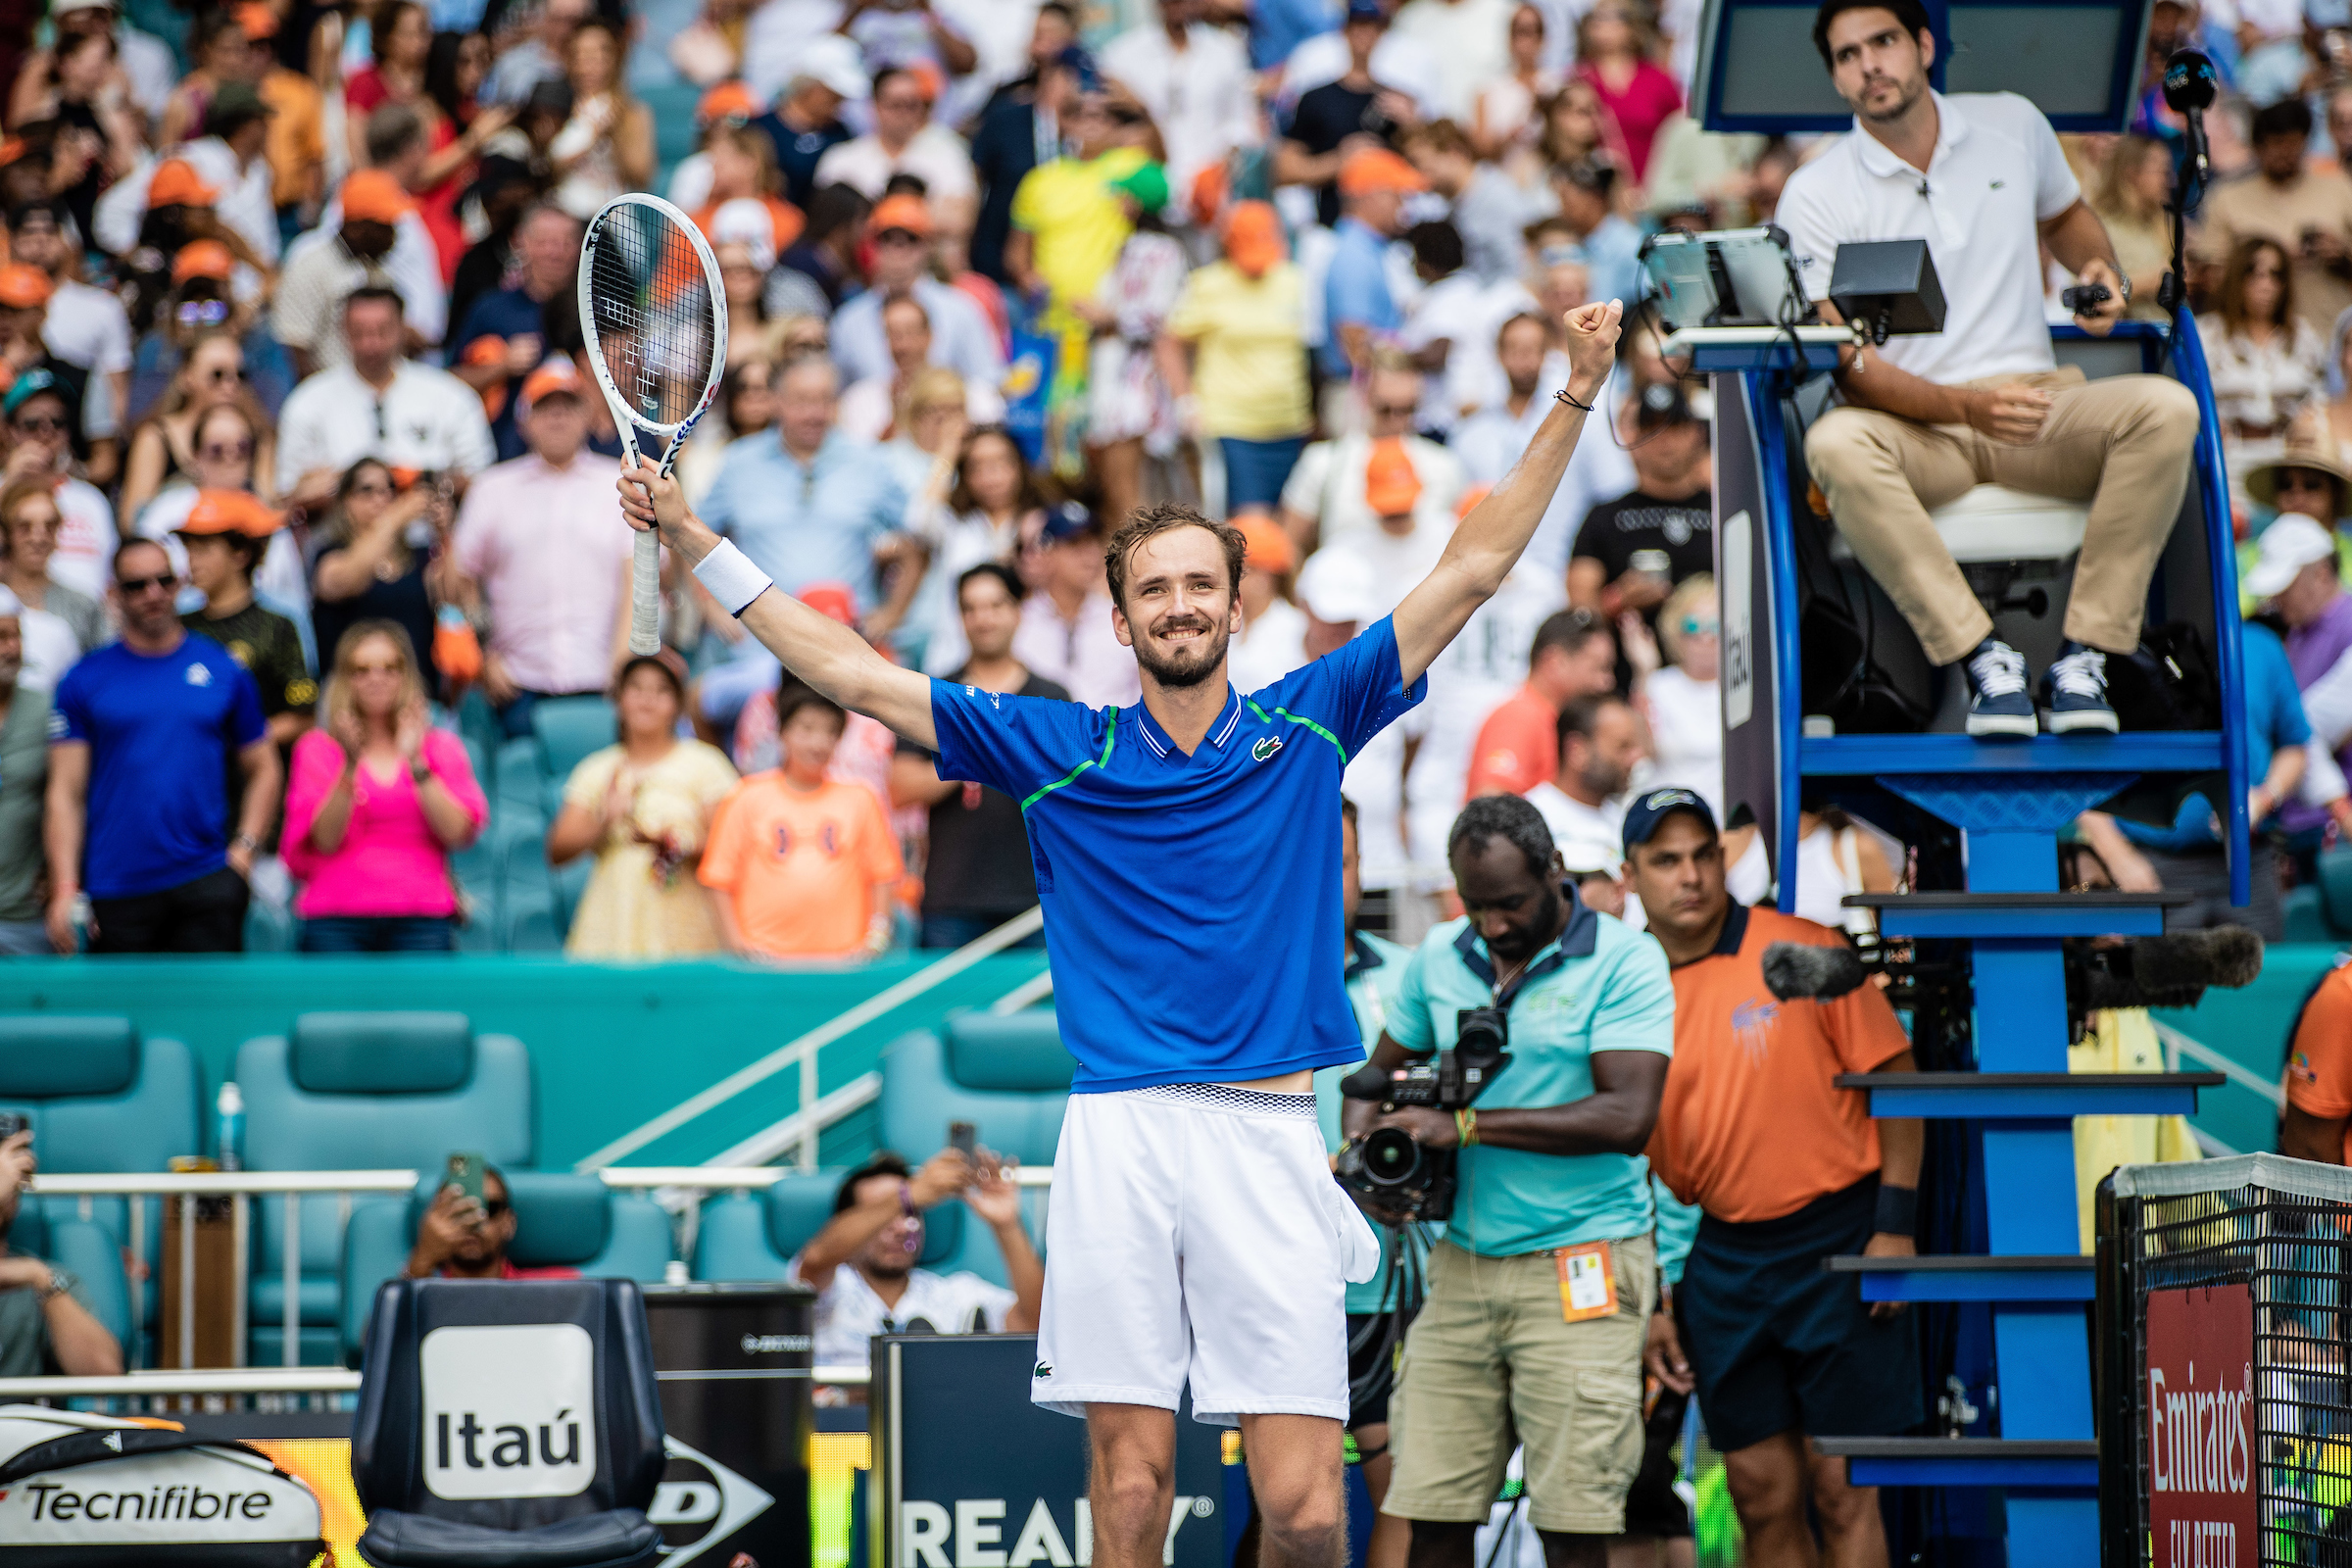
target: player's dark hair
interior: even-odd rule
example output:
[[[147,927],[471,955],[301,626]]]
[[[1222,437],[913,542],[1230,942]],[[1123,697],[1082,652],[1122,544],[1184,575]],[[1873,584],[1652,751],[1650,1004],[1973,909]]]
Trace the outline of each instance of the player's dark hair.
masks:
[[[779,734],[797,712],[806,708],[817,707],[832,714],[837,726],[846,727],[847,710],[788,672],[777,690],[775,721]]]
[[[2252,116],[2249,140],[2257,144],[2276,137],[2309,138],[2314,128],[2314,118],[2308,105],[2301,97],[2289,97],[2257,110]]]
[[[1114,603],[1124,611],[1124,592],[1128,564],[1134,551],[1149,539],[1178,527],[1193,526],[1208,531],[1220,542],[1228,568],[1228,592],[1238,592],[1248,548],[1246,536],[1230,523],[1208,519],[1196,510],[1178,503],[1162,503],[1136,509],[1107,544],[1105,555],[1108,588]]]
[[[1555,612],[1540,623],[1532,643],[1529,657],[1531,669],[1547,648],[1555,648],[1568,655],[1576,654],[1594,637],[1606,634],[1609,629],[1604,617],[1588,608],[1579,607]]]
[[[1556,726],[1557,743],[1563,756],[1570,736],[1575,736],[1589,742],[1592,740],[1600,714],[1612,707],[1630,706],[1624,697],[1614,692],[1576,698],[1563,705]]]
[[[1446,851],[1449,861],[1466,848],[1473,856],[1483,853],[1490,842],[1498,836],[1507,840],[1522,852],[1530,872],[1541,879],[1546,875],[1556,851],[1552,836],[1541,812],[1532,803],[1516,795],[1488,795],[1472,800],[1449,828]]]
[[[1849,11],[1864,9],[1881,9],[1891,13],[1907,34],[1916,39],[1920,34],[1933,32],[1930,17],[1921,0],[1824,0],[1817,12],[1812,30],[1812,38],[1826,66],[1833,65],[1827,32],[1836,18]]]
[[[960,612],[962,591],[966,585],[976,579],[985,578],[997,581],[1004,590],[1014,605],[1018,606],[1026,596],[1026,589],[1016,571],[1002,563],[988,562],[973,566],[960,573],[956,581],[956,602]]]
[[[856,1190],[862,1182],[878,1176],[890,1176],[904,1181],[911,1177],[911,1169],[903,1157],[889,1151],[879,1151],[846,1175],[837,1189],[832,1205],[832,1212],[837,1215],[856,1205]]]

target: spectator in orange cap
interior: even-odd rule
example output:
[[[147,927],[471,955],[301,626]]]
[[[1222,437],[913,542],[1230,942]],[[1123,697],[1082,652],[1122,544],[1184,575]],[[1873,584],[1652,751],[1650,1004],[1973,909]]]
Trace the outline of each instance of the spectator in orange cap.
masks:
[[[173,531],[187,558],[185,582],[205,595],[203,607],[181,612],[181,624],[220,643],[256,680],[270,739],[283,751],[310,725],[318,694],[298,628],[291,619],[262,607],[254,595],[254,575],[284,516],[245,490],[206,488],[197,492],[191,509]]]
[[[1403,231],[1403,197],[1427,189],[1427,181],[1402,158],[1385,148],[1365,147],[1348,154],[1338,180],[1345,214],[1335,230],[1336,242],[1325,283],[1327,336],[1321,359],[1327,374],[1339,378],[1369,371],[1375,348],[1396,334],[1403,319],[1386,279],[1386,246]]]
[[[43,327],[43,340],[53,354],[89,373],[103,376],[115,408],[120,411],[127,402],[133,353],[129,319],[120,296],[79,280],[73,244],[66,232],[67,210],[62,202],[51,199],[20,206],[7,218],[10,259],[40,269],[53,285]]]
[[[460,347],[452,372],[498,405],[490,425],[502,462],[522,456],[527,444],[516,423],[513,387],[553,354],[570,354],[582,347],[574,305],[583,224],[551,202],[527,211],[514,229],[513,282],[483,295],[470,308],[451,341]]]
[[[873,253],[872,288],[842,305],[831,320],[831,347],[847,385],[893,375],[894,366],[883,317],[885,302],[909,296],[924,309],[930,330],[929,363],[955,368],[968,384],[996,389],[1005,370],[1003,348],[980,306],[966,293],[941,282],[926,270],[934,223],[931,208],[922,197],[900,194],[882,199],[865,222]]]
[[[290,352],[299,377],[348,363],[349,353],[339,329],[343,302],[358,288],[399,288],[389,263],[401,219],[414,210],[414,203],[396,177],[382,170],[362,170],[347,177],[339,194],[342,223],[330,241],[297,248],[281,278],[271,318],[272,335]]]
[[[714,218],[721,205],[738,201],[755,202],[766,210],[773,227],[768,247],[771,257],[795,243],[807,225],[801,211],[777,195],[783,186],[775,166],[773,145],[764,132],[738,121],[716,124],[704,148],[710,175],[702,202],[686,208],[707,236],[714,236]]]
[[[73,454],[92,483],[107,486],[118,473],[119,450],[111,405],[91,397],[88,372],[50,352],[44,339],[47,312],[54,288],[48,274],[36,267],[19,261],[0,268],[0,372],[8,375],[12,393],[23,382],[29,397],[36,391],[53,395],[64,404]],[[47,468],[46,449],[10,453],[10,476]]]
[[[1362,149],[1390,146],[1418,120],[1415,101],[1390,68],[1400,46],[1387,38],[1389,9],[1378,0],[1349,0],[1338,38],[1317,40],[1325,49],[1334,42],[1345,44],[1346,70],[1335,73],[1326,68],[1302,78],[1296,63],[1284,74],[1291,93],[1298,95],[1274,148],[1276,183],[1311,185],[1317,193],[1317,220],[1335,227],[1343,212],[1337,183],[1346,163]],[[1375,79],[1374,56],[1382,57],[1381,79]]]
[[[1234,514],[1232,520],[1248,541],[1239,595],[1245,616],[1241,632],[1231,640],[1228,672],[1236,689],[1245,693],[1263,689],[1305,662],[1306,614],[1295,603],[1295,581],[1298,558],[1296,545],[1269,510],[1262,507]]]
[[[326,151],[322,91],[307,73],[287,68],[273,51],[280,22],[269,0],[242,0],[233,13],[262,67],[255,88],[271,115],[264,153],[271,172],[271,200],[283,225],[323,199]]]
[[[1304,348],[1304,280],[1300,270],[1289,260],[1278,217],[1269,203],[1239,202],[1225,215],[1223,259],[1190,273],[1158,344],[1157,359],[1187,435],[1215,437],[1225,461],[1227,506],[1237,512],[1274,507],[1311,428],[1312,411]]]
[[[665,194],[669,200],[683,211],[695,214],[711,202],[712,172],[710,150],[713,138],[726,127],[748,125],[762,113],[753,91],[740,80],[723,80],[706,90],[696,109],[697,150],[675,164]],[[770,166],[774,161],[774,143],[769,141]]]

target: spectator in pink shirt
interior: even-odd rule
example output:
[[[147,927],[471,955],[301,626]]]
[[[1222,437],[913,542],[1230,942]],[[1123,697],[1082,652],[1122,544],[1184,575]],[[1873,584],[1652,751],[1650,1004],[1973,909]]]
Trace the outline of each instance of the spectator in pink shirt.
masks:
[[[615,667],[632,545],[613,503],[618,462],[587,451],[587,387],[569,360],[549,361],[523,380],[517,420],[531,453],[483,470],[467,489],[455,529],[457,564],[467,581],[460,592],[487,612],[491,628],[481,683],[510,739],[528,736],[532,709],[541,697],[606,693]]]
[[[486,821],[487,807],[461,740],[429,725],[418,664],[406,633],[390,620],[369,619],[351,626],[339,640],[323,701],[323,723],[303,735],[294,748],[282,852],[290,872],[306,884],[295,906],[304,922],[300,948],[313,953],[444,952],[453,949],[458,900],[447,858],[472,842]]]

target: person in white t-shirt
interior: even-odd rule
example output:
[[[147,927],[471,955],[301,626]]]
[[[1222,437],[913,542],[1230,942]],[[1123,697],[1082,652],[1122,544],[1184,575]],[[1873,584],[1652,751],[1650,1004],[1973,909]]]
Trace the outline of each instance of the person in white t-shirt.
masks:
[[[1557,725],[1559,764],[1554,779],[1537,784],[1523,795],[1542,814],[1570,864],[1613,864],[1621,858],[1626,791],[1644,749],[1639,716],[1623,697],[1611,694],[1573,700],[1564,706]]]
[[[2052,732],[2116,731],[2104,662],[2137,649],[2149,581],[2180,510],[2199,416],[2193,394],[2167,376],[2126,375],[2089,380],[2056,366],[2044,314],[2042,251],[2107,297],[2075,317],[2087,331],[2104,336],[2131,301],[2105,225],[2084,201],[2048,122],[2029,100],[2012,94],[1936,94],[1928,84],[1937,46],[1922,0],[1824,0],[1812,33],[1838,92],[1855,109],[1854,130],[1790,176],[1775,213],[1826,320],[1840,318],[1825,297],[1840,242],[1925,236],[1947,305],[1942,333],[1902,337],[1861,354],[1844,349],[1838,382],[1846,403],[1814,421],[1805,444],[1811,471],[1855,556],[1896,603],[1933,662],[1962,665],[1971,691],[1970,735],[2031,737],[2040,728],[2023,656],[2001,641],[1928,515],[1982,482],[2091,502],[2058,655],[2043,678]]]
[[[816,1291],[814,1360],[819,1365],[865,1365],[868,1341],[877,1334],[926,1330],[943,1334],[1033,1332],[1038,1325],[1044,1274],[1042,1262],[1022,1223],[1019,1190],[1011,1178],[1015,1163],[979,1149],[971,1157],[951,1147],[913,1170],[896,1153],[878,1152],[847,1176],[836,1193],[832,1218],[788,1263],[787,1280]],[[926,1243],[925,1213],[958,1197],[973,1217],[988,1225],[1002,1253],[1010,1290],[968,1270],[945,1276],[915,1266]]]
[[[126,311],[120,297],[73,276],[73,246],[66,236],[69,210],[62,201],[50,197],[25,204],[9,219],[9,241],[13,260],[38,268],[51,278],[53,287],[42,325],[42,343],[54,357],[104,379],[111,407],[119,422],[127,406],[133,354],[133,339]]]
[[[1443,531],[1450,531],[1454,509],[1464,487],[1461,463],[1447,448],[1413,432],[1423,402],[1424,378],[1412,368],[1376,368],[1365,385],[1369,428],[1363,433],[1307,445],[1285,483],[1280,502],[1284,525],[1301,542],[1327,544],[1351,534],[1375,531],[1379,518],[1368,503],[1367,466],[1377,446],[1399,445],[1419,487],[1414,514]]]

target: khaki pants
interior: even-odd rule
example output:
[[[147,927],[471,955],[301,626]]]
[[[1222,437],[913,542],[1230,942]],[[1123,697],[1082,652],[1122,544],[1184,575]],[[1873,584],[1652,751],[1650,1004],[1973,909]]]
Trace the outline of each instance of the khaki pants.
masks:
[[[2086,381],[2078,368],[1967,383],[1980,389],[2021,380],[2056,393],[2038,439],[2024,447],[1999,443],[1968,426],[1925,426],[1877,410],[1846,406],[1828,411],[1813,424],[1804,445],[1811,471],[1854,554],[1906,616],[1934,663],[1955,663],[1990,633],[1992,625],[1928,516],[1980,483],[1998,483],[2024,492],[2089,503],[2088,518],[2064,623],[2065,636],[2110,653],[2129,653],[2137,647],[2147,588],[2184,495],[2199,414],[2192,393],[2167,376],[2128,375]]]
[[[1390,1420],[1395,1471],[1381,1511],[1395,1517],[1459,1523],[1487,1521],[1515,1445],[1524,1445],[1530,1520],[1540,1531],[1609,1536],[1623,1531],[1625,1499],[1643,1452],[1642,1349],[1656,1298],[1657,1267],[1651,1235],[1611,1243],[1619,1310],[1608,1317],[1565,1324],[1556,1260],[1550,1252],[1485,1258],[1446,1241],[1431,1249],[1428,1298],[1406,1337]]]

